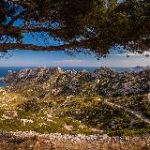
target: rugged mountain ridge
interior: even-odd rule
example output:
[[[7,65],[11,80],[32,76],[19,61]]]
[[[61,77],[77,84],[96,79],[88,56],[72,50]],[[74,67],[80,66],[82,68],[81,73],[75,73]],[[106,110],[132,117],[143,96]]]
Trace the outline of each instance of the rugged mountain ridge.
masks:
[[[133,72],[120,72],[122,73],[112,71],[110,68],[102,67],[98,69],[93,72],[89,72],[83,71],[79,72],[75,71],[65,71],[62,69],[58,67],[59,68],[42,68],[28,69],[22,70],[18,72],[10,72],[5,79],[6,83],[11,86],[15,89],[20,89],[24,88],[29,85],[35,84],[38,85],[42,84],[41,85],[45,90],[54,94],[57,94],[74,95],[82,93],[83,94],[96,94],[106,96],[117,96],[143,93],[147,93],[150,92],[150,68],[148,67],[141,71],[137,72],[131,71]]]

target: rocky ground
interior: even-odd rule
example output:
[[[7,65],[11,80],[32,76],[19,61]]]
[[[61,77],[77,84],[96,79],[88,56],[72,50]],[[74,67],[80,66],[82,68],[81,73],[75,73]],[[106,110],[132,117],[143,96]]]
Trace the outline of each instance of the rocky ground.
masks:
[[[150,73],[150,69],[146,68],[138,72],[129,72],[121,73],[115,72],[107,68],[96,69],[94,73],[70,71],[64,71],[60,68],[38,68],[34,69],[28,69],[17,72],[11,72],[6,78],[5,80],[9,86],[0,89],[0,128],[3,132],[0,136],[0,149],[23,149],[47,150],[52,149],[78,149],[105,150],[109,149],[116,150],[120,149],[149,150],[150,140],[150,101],[148,93],[150,92],[150,82],[149,78]]]
[[[0,137],[0,150],[51,150],[149,150],[150,148],[150,136],[148,135],[143,136],[125,137],[110,137],[106,135],[93,135],[89,136],[79,135],[73,136],[75,135],[69,135],[53,134],[43,135],[31,132],[16,132],[18,133],[13,133],[1,134]]]

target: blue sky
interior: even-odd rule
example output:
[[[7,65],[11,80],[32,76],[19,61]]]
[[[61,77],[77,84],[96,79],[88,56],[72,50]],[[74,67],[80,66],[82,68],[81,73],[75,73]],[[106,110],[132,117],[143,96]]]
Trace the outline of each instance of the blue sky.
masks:
[[[145,56],[137,55],[131,55],[131,56],[127,58],[126,55],[111,55],[106,58],[100,58],[100,60],[97,60],[95,56],[93,55],[78,54],[74,56],[71,56],[67,54],[62,51],[56,52],[43,52],[25,51],[21,51],[15,50],[17,51],[12,51],[7,54],[6,57],[0,58],[0,66],[25,66],[82,66],[97,67],[101,66],[120,67],[126,67],[141,66],[145,66],[150,65],[150,58],[146,58]]]
[[[73,56],[69,55],[62,51],[56,52],[58,51],[52,52],[47,52],[37,51],[39,52],[31,51],[23,51],[17,50],[11,51],[4,57],[0,58],[0,67],[5,66],[10,66],[8,67],[15,66],[67,66],[71,67],[73,66],[94,67],[104,66],[115,67],[128,67],[141,66],[145,66],[150,65],[150,57],[145,57],[143,53],[143,55],[133,54],[128,54],[132,56],[126,58],[126,53],[120,54],[116,53],[112,48],[112,53],[106,58],[100,58],[98,61],[94,54],[89,55],[87,54],[79,53]],[[55,45],[62,44],[62,42],[58,41],[56,41],[45,34],[43,35],[37,33],[35,34],[31,34],[25,35],[24,42],[25,43],[30,43],[40,45]],[[43,37],[45,37],[45,40],[43,40]]]

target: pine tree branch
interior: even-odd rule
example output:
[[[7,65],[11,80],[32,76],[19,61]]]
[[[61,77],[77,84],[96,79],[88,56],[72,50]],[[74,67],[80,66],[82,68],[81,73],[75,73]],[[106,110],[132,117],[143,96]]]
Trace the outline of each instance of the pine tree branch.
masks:
[[[0,51],[14,50],[18,49],[19,50],[28,50],[43,51],[57,51],[66,50],[68,49],[73,50],[79,48],[87,48],[85,42],[73,42],[73,43],[61,45],[59,46],[41,46],[30,44],[13,43],[0,44]]]

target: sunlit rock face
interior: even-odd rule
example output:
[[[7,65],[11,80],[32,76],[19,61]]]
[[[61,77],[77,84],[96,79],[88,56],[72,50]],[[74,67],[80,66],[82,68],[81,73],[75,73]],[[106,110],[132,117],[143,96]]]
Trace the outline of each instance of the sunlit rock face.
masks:
[[[10,72],[6,78],[5,79],[6,83],[10,85],[14,85],[18,83],[18,84],[24,81],[25,81],[24,84],[25,84],[30,81],[38,82],[42,82],[47,81],[52,74],[59,74],[63,73],[63,70],[62,69],[58,67],[52,68],[47,68],[41,67],[41,68],[25,69],[18,72]]]
[[[150,78],[150,70],[149,68],[145,68],[145,70],[137,72],[132,71],[134,72],[116,73],[114,72],[109,69],[105,68],[101,68],[101,69],[96,71],[96,74],[98,71],[99,78],[101,81],[98,86],[99,86],[98,91],[103,95],[124,95],[140,93],[144,92],[148,92],[150,89],[150,82],[149,84]]]
[[[148,68],[148,67],[141,71],[135,72],[134,71],[130,72],[123,72],[121,73],[112,71],[110,68],[102,67],[98,69],[96,69],[93,73],[91,72],[87,72],[83,71],[79,72],[73,71],[65,71],[62,69],[58,67],[59,68],[42,68],[28,69],[22,70],[18,72],[12,72],[8,74],[5,80],[8,85],[18,88],[22,88],[26,86],[33,85],[39,85],[47,91],[53,93],[54,90],[55,92],[54,93],[67,95],[84,93],[85,94],[94,93],[100,95],[108,96],[125,95],[141,93],[146,93],[150,92],[150,68]]]

